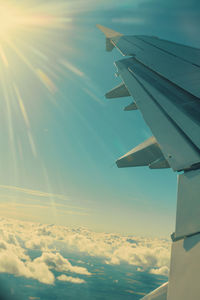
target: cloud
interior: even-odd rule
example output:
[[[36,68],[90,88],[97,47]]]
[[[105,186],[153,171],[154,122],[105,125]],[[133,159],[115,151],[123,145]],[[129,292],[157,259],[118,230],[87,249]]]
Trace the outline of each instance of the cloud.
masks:
[[[29,257],[25,255],[24,256],[20,255],[20,251],[16,251],[15,247],[12,246],[14,245],[10,245],[5,242],[4,247],[1,247],[0,256],[0,272],[3,273],[7,273],[12,274],[16,276],[22,276],[28,278],[32,278],[37,280],[45,284],[53,284],[55,279],[53,274],[48,268],[46,264],[42,263],[38,264],[38,263],[34,261],[30,261]],[[23,252],[23,249],[20,250]]]
[[[149,273],[157,275],[160,275],[167,276],[169,272],[169,268],[166,266],[161,267],[156,269],[151,269]]]
[[[0,273],[7,273],[22,277],[35,279],[44,284],[54,284],[55,278],[53,271],[86,275],[88,276],[92,274],[85,268],[73,265],[59,253],[54,253],[55,249],[51,245],[55,239],[50,225],[42,225],[35,223],[27,222],[23,222],[15,220],[7,220],[2,218],[0,221],[0,231],[1,235],[0,246]],[[32,260],[27,253],[27,250],[31,247],[41,250],[42,254],[38,257]],[[59,233],[59,226],[56,226],[56,229]],[[31,242],[30,241],[30,236],[32,237]]]
[[[33,190],[25,188],[18,187],[16,186],[0,185],[0,189],[4,189],[12,191],[17,192],[23,193],[32,196],[34,196],[48,198],[53,198],[51,197],[57,198],[63,200],[67,200],[65,196],[60,194],[55,194],[41,191],[37,190]]]
[[[36,210],[40,211],[45,210],[47,215],[47,210],[52,210],[52,205],[51,203],[47,203],[42,205],[40,204],[20,203],[14,203],[2,202],[0,205],[1,210],[4,210],[12,212],[14,209],[15,213],[17,210],[28,210],[29,212],[32,211]],[[78,210],[72,210],[73,206],[72,207],[65,205],[60,205],[55,203],[53,206],[58,212],[60,214],[78,215],[81,216],[88,216],[89,214],[88,212],[84,212],[82,208],[75,208]]]
[[[72,264],[65,258],[59,253],[45,252],[47,253],[43,253],[42,256],[36,259],[35,260],[36,263],[41,264],[39,263],[44,263],[51,269],[53,269],[57,271],[58,272],[70,272],[85,275],[91,275],[91,274],[86,268],[77,266],[72,266]]]
[[[85,267],[82,262],[78,261],[72,263],[63,253],[73,252],[88,256],[101,258],[106,264],[118,265],[124,262],[137,267],[138,271],[151,273],[151,274],[167,276],[169,268],[170,248],[170,244],[169,240],[163,239],[142,238],[133,236],[123,236],[118,234],[104,233],[97,233],[82,227],[76,228],[47,224],[33,223],[1,218],[0,221],[0,272],[4,272],[37,280],[42,283],[51,285],[55,283],[55,277],[54,272],[61,273],[57,279],[63,281],[68,281],[76,283],[82,283],[87,280],[84,278],[73,278],[71,274],[79,274],[81,277],[86,276],[92,276],[92,272]],[[32,260],[28,254],[30,250],[39,250],[40,255]]]
[[[29,271],[30,269],[31,275],[30,277],[37,280],[42,283],[46,284],[50,284],[50,285],[54,284],[55,278],[54,274],[51,272],[46,264],[42,262],[38,262],[37,260],[34,260],[30,262],[25,263]],[[28,275],[27,277],[29,277]]]
[[[39,222],[43,221],[47,223],[57,218],[61,223],[65,221],[66,215],[72,216],[76,215],[77,216],[86,217],[90,214],[88,209],[73,204],[68,201],[66,205],[67,198],[63,195],[44,192],[36,190],[27,189],[14,186],[0,185],[0,207],[1,215],[8,217]],[[7,194],[6,196],[4,190],[7,190]]]
[[[58,276],[57,279],[57,280],[65,282],[69,282],[78,284],[85,283],[86,283],[85,280],[84,280],[80,278],[76,278],[69,276],[67,276],[63,274],[63,275]]]

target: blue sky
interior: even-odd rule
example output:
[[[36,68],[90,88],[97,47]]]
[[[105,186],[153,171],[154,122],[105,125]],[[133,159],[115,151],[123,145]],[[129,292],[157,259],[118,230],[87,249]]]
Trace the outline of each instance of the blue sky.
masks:
[[[28,66],[21,58],[15,58],[3,44],[13,69],[1,74],[2,82],[11,82],[11,73],[23,100],[25,111],[29,118],[30,126],[27,133],[26,118],[16,106],[16,98],[9,96],[9,102],[1,100],[0,131],[1,144],[0,167],[0,206],[2,215],[19,219],[67,225],[89,226],[92,230],[155,236],[167,236],[173,231],[176,205],[176,176],[171,170],[151,171],[147,168],[116,169],[115,160],[149,137],[151,133],[142,118],[140,112],[124,112],[123,109],[132,99],[125,99],[108,101],[104,97],[105,93],[121,81],[114,76],[115,70],[114,61],[122,58],[116,49],[111,53],[106,53],[104,36],[96,27],[97,22],[125,34],[143,34],[154,35],[170,40],[199,47],[200,43],[197,34],[199,21],[198,19],[199,5],[198,1],[167,1],[162,0],[136,1],[102,1],[97,4],[87,1],[83,5],[78,1],[68,2],[65,10],[59,11],[59,17],[66,17],[70,20],[62,30],[53,28],[37,38],[35,32],[31,33],[19,46],[23,52],[29,42],[40,54],[32,57],[27,51],[27,55],[37,70],[45,70],[45,72],[37,71],[37,80]],[[1,99],[6,97],[1,83]],[[9,127],[10,119],[12,119],[12,131]],[[46,1],[47,6],[55,1]],[[43,65],[46,58],[49,63]],[[31,34],[35,34],[32,42]],[[66,206],[62,211],[61,205]],[[41,53],[46,55],[41,57]]]

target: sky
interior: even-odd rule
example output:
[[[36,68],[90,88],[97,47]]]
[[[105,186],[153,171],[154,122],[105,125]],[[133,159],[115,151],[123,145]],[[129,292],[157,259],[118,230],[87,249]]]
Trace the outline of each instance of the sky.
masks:
[[[2,0],[0,5],[3,23],[0,33],[0,135],[1,142],[0,153],[0,216],[19,220],[70,226],[85,226],[98,232],[115,232],[145,236],[168,236],[174,231],[177,185],[177,179],[172,170],[150,170],[146,168],[138,168],[118,169],[114,163],[117,159],[149,137],[151,133],[142,118],[140,112],[124,112],[123,109],[132,99],[106,100],[104,94],[121,82],[115,75],[114,62],[122,57],[115,48],[112,53],[105,52],[105,38],[95,25],[99,23],[125,34],[147,34],[200,48],[198,36],[200,3],[196,1],[167,1],[163,0],[107,1],[102,0],[97,3],[89,0],[63,1],[7,1],[8,5]]]

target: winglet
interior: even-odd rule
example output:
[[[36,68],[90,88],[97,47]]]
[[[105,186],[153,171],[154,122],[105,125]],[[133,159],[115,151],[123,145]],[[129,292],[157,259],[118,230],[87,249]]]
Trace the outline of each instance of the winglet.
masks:
[[[121,36],[124,35],[111,29],[103,26],[99,24],[95,25],[98,26],[96,27],[100,29],[100,31],[101,31],[105,34],[106,38],[112,38],[117,36]]]
[[[98,24],[96,25],[98,29],[104,33],[106,38],[106,51],[112,51],[112,50],[115,46],[115,44],[112,39],[115,38],[119,38],[124,34],[122,34],[111,29]]]

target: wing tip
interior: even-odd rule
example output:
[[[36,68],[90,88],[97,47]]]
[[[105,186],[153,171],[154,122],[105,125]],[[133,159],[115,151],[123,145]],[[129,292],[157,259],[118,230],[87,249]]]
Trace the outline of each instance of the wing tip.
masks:
[[[99,30],[103,32],[107,39],[108,38],[112,38],[117,36],[121,36],[124,35],[111,29],[100,24],[96,24],[96,26]]]

